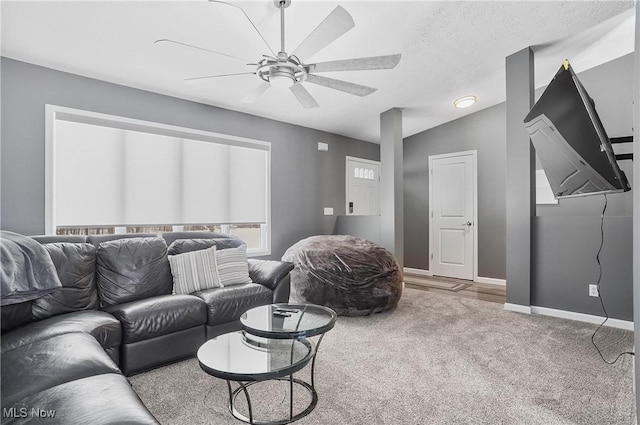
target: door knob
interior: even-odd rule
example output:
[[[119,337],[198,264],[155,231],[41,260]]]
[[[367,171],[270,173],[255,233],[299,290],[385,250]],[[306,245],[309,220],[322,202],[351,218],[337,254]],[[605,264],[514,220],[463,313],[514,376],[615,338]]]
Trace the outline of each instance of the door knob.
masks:
[[[468,221],[466,222],[461,225],[467,226],[471,226],[472,224],[472,222]]]

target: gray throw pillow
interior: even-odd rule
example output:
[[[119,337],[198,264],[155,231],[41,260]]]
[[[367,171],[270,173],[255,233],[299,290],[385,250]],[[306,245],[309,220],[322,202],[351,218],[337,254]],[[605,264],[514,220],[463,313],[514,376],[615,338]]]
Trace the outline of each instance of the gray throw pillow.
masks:
[[[241,245],[240,247],[221,250],[216,250],[216,263],[218,275],[222,286],[227,286],[248,283],[253,283],[249,276],[248,261],[246,251],[246,245]]]
[[[97,282],[100,300],[103,306],[115,305],[159,295],[171,295],[173,283],[169,263],[167,257],[167,247],[164,239],[157,237],[152,238],[133,238],[114,240],[100,243],[97,250]]]
[[[168,257],[173,277],[173,292],[176,294],[190,294],[197,291],[219,287],[223,287],[221,286],[216,267],[216,246],[207,249],[194,251],[176,255],[169,255]]]

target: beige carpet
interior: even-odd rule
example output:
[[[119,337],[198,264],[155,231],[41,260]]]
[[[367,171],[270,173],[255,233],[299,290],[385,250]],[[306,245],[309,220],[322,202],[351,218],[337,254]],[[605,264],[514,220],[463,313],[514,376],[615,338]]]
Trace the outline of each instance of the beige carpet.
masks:
[[[340,317],[334,329],[327,334],[321,346],[316,367],[316,385],[320,397],[316,410],[296,424],[505,424],[550,425],[557,424],[614,425],[635,424],[635,412],[632,385],[632,358],[626,355],[614,366],[605,365],[589,341],[594,325],[541,316],[530,316],[506,311],[498,304],[410,289],[406,289],[396,311],[365,317]],[[227,412],[227,390],[225,382],[209,376],[200,369],[195,358],[129,378],[134,388],[151,411],[162,424],[241,424]],[[257,384],[252,395],[258,415],[272,419],[286,411],[288,397],[281,385],[266,383],[261,389]],[[610,357],[621,350],[628,351],[632,346],[632,332],[606,328],[599,336],[605,355]],[[303,391],[297,391],[296,404],[298,409],[305,401]]]

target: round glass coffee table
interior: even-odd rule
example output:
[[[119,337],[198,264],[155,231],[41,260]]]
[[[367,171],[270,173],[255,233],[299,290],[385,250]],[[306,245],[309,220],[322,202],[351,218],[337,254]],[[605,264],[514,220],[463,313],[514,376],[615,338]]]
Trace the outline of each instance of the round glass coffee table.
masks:
[[[325,333],[334,327],[337,317],[334,311],[325,307],[314,305],[271,304],[254,308],[244,313],[240,319],[243,331],[224,334],[205,342],[198,351],[197,355],[201,368],[210,375],[226,380],[229,393],[229,411],[237,419],[250,424],[265,425],[281,425],[293,422],[309,414],[317,406],[318,397],[314,383],[315,361],[318,349]],[[258,421],[254,419],[248,386],[267,380],[289,381],[289,416],[281,420],[269,421]],[[294,400],[294,384],[301,386],[309,392],[311,399],[307,407],[295,415],[293,411]],[[311,361],[311,383],[293,377],[293,374],[304,368]],[[236,398],[242,391],[247,401],[248,417],[236,410]],[[238,383],[238,388],[232,390],[231,381]],[[319,336],[316,342],[309,338]]]
[[[249,310],[240,317],[240,322],[248,339],[252,335],[259,338],[265,338],[273,340],[293,340],[304,341],[308,338],[319,336],[313,346],[310,379],[310,384],[302,381],[302,385],[310,391],[312,399],[308,407],[296,420],[310,413],[316,406],[318,397],[315,387],[315,363],[318,350],[325,333],[333,328],[337,319],[337,315],[331,308],[310,304],[271,304],[257,307]]]
[[[197,357],[201,368],[207,373],[215,377],[226,380],[229,394],[229,409],[232,415],[243,422],[260,425],[268,424],[272,425],[290,423],[308,414],[313,409],[309,407],[297,415],[293,416],[293,383],[303,386],[311,393],[313,388],[308,383],[293,378],[293,374],[306,366],[314,355],[312,346],[307,339],[261,339],[247,338],[243,332],[233,332],[218,336],[204,343],[197,352]],[[284,380],[289,381],[290,389],[290,410],[288,418],[277,421],[254,421],[251,400],[247,388],[252,385],[267,380]],[[235,400],[240,392],[244,393],[247,403],[248,417],[239,412],[235,406]],[[239,386],[234,390],[231,386],[231,381],[237,382]]]
[[[336,313],[328,307],[310,304],[272,304],[257,307],[249,310],[240,317],[240,322],[244,330],[250,334],[266,338],[277,339],[296,339],[322,335],[334,327],[337,317]]]

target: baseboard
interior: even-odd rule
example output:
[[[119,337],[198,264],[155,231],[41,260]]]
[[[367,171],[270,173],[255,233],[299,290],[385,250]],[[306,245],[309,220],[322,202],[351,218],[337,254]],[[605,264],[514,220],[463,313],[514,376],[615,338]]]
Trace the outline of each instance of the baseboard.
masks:
[[[501,279],[484,277],[479,277],[478,275],[474,281],[478,283],[495,285],[502,286],[506,286],[506,281],[505,279]]]
[[[505,303],[504,305],[504,309],[509,311],[527,314],[531,314],[532,310],[530,306],[518,305],[520,304]]]
[[[604,321],[605,317],[587,314],[568,311],[536,306],[531,306],[530,309],[533,314],[537,314],[561,318],[596,324],[600,324]],[[617,319],[610,319],[604,324],[606,326],[633,331],[634,329],[634,324],[632,321],[628,321]]]
[[[412,268],[404,267],[403,270],[404,274],[414,275],[421,276],[428,276],[430,277],[434,275],[428,270]]]

